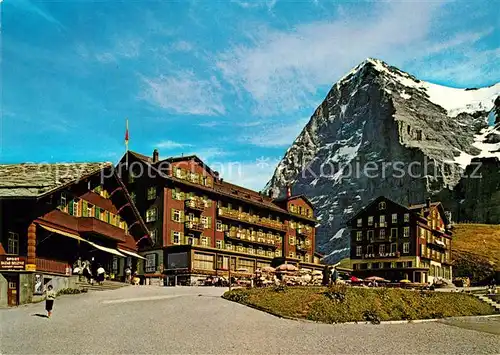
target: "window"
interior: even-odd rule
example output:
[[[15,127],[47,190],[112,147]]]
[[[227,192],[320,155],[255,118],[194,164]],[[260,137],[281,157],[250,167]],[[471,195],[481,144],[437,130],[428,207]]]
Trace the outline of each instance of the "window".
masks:
[[[356,241],[362,241],[362,231],[357,231],[356,234]]]
[[[398,229],[396,228],[391,228],[391,238],[397,238],[398,234]]]
[[[175,244],[180,244],[181,237],[181,233],[177,231],[172,231],[172,243]]]
[[[361,256],[362,254],[362,246],[356,246],[356,256]]]
[[[132,171],[130,171],[128,177],[128,183],[134,183],[135,179],[134,175]]]
[[[409,243],[407,242],[405,243],[403,243],[403,253],[409,253]]]
[[[69,203],[69,211],[68,211],[70,215],[76,216],[80,216],[79,211],[79,200],[76,199]]]
[[[221,249],[225,248],[224,247],[223,244],[223,240],[216,240],[216,248]]]
[[[410,228],[408,227],[404,227],[403,233],[403,237],[408,238],[410,235]]]
[[[385,232],[387,231],[384,229],[380,229],[379,232],[379,239],[384,239],[386,234]]]
[[[136,194],[135,192],[131,192],[130,195],[131,200],[135,205],[136,201]]]
[[[396,214],[392,214],[392,223],[395,224],[398,222],[398,215]]]
[[[391,266],[389,267],[393,268],[396,268],[396,262],[391,262]]]
[[[294,252],[290,252],[289,255],[290,258],[295,258],[295,253]]]
[[[150,230],[150,235],[152,242],[153,245],[156,245],[157,239],[157,229],[154,229]]]
[[[216,223],[216,230],[219,231],[223,231],[223,225],[221,221],[219,220],[217,220]]]
[[[382,244],[380,245],[379,246],[379,254],[381,255],[385,254],[385,246],[386,245]]]
[[[381,228],[382,227],[386,226],[385,225],[385,215],[380,215],[379,220]]]
[[[281,250],[277,249],[276,249],[275,253],[275,257],[280,257],[281,255]]]
[[[367,253],[369,254],[373,254],[373,245],[368,245],[367,248]]]
[[[367,263],[367,269],[372,269],[372,263]]]
[[[291,236],[289,238],[289,245],[294,245],[295,243],[295,238]]]
[[[371,226],[372,226],[374,222],[374,218],[373,216],[369,216],[368,219],[368,225]]]
[[[382,210],[386,209],[386,203],[387,202],[383,201],[379,203],[379,209]]]
[[[374,237],[374,230],[369,230],[367,236],[368,240],[373,241]]]
[[[362,227],[362,219],[360,218],[358,219],[357,220],[357,227]]]
[[[186,244],[191,245],[195,245],[196,243],[196,242],[195,238],[191,235],[187,236],[186,237]]]
[[[419,228],[419,233],[421,238],[425,238],[425,230],[423,228]]]
[[[147,199],[150,200],[154,200],[156,197],[157,196],[156,187],[149,187],[147,190]]]
[[[176,222],[181,222],[182,220],[182,212],[180,210],[172,209],[172,220]]]
[[[7,254],[19,254],[19,236],[18,234],[13,232],[9,232],[8,235],[8,243]]]
[[[253,254],[255,253],[255,249],[251,246],[249,246],[247,250],[247,251],[249,254]]]
[[[201,216],[201,223],[203,224],[204,228],[210,228],[211,226],[210,219],[206,216]]]
[[[66,193],[62,192],[64,193],[61,193],[60,198],[60,206],[64,208],[67,204],[67,202]]]
[[[157,220],[157,209],[158,208],[154,207],[149,209],[146,211],[146,222],[152,222]]]
[[[194,253],[194,257],[193,266],[195,269],[212,270],[214,269],[214,255],[198,253]]]
[[[148,273],[156,272],[156,265],[157,255],[155,254],[149,254],[145,255],[146,260],[145,265],[145,272]]]
[[[405,213],[404,216],[404,222],[409,222],[410,218],[410,217],[409,213]]]
[[[209,239],[208,237],[202,236],[201,239],[201,245],[204,246],[210,246]]]
[[[397,251],[397,243],[391,243],[391,253],[396,253]]]
[[[93,217],[93,205],[89,204],[87,204],[87,216],[89,217]]]

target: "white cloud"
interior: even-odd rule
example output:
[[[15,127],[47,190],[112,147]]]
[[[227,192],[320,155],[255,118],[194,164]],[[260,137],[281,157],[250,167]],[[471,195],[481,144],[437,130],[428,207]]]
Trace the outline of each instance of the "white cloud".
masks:
[[[181,143],[170,140],[166,140],[164,141],[158,142],[155,146],[156,148],[171,149],[182,148],[186,147],[190,147],[193,145],[185,143]]]
[[[208,122],[203,122],[198,124],[198,126],[208,128],[210,128],[218,126],[221,123],[218,121],[206,121]]]
[[[262,147],[279,147],[288,146],[292,143],[302,130],[309,119],[302,119],[292,123],[269,123],[261,127],[243,135],[241,139],[243,142]]]
[[[210,165],[211,168],[219,172],[222,178],[226,181],[257,191],[259,191],[263,189],[272,176],[275,168],[279,161],[280,160],[273,161],[265,160],[269,158],[262,158],[253,162],[228,162]]]
[[[229,155],[232,153],[223,150],[220,148],[215,147],[212,147],[208,148],[202,148],[191,154],[196,154],[199,158],[205,161],[213,161],[213,159],[218,158],[224,157]]]
[[[180,40],[181,41],[174,42],[171,47],[173,50],[181,52],[188,52],[192,50],[194,48],[192,44],[186,41]]]
[[[222,96],[220,92],[220,85],[217,80],[213,77],[208,80],[197,78],[195,74],[191,71],[179,71],[172,75],[161,75],[160,77],[148,78],[144,77],[143,80],[145,86],[142,98],[152,104],[169,111],[181,114],[200,115],[219,115],[225,113],[225,108],[222,102]]]
[[[392,58],[390,63],[399,64],[408,59],[423,57],[429,52],[441,51],[464,44],[476,42],[484,33],[461,34],[440,45],[435,40],[429,41],[434,18],[439,11],[441,3],[437,1],[430,2],[384,2],[377,3],[374,10],[368,15],[356,12],[346,12],[336,20],[329,22],[317,22],[298,26],[292,30],[279,31],[270,29],[256,30],[249,35],[250,43],[237,45],[218,55],[217,66],[226,80],[234,86],[236,90],[243,90],[249,93],[256,102],[256,109],[259,113],[271,115],[311,107],[316,104],[314,97],[355,65],[368,57]]]

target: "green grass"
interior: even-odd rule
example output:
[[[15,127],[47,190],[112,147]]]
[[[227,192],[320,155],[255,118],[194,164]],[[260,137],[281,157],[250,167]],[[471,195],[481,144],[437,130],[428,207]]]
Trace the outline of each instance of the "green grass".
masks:
[[[226,299],[241,303],[279,316],[305,319],[327,323],[336,323],[360,321],[372,321],[407,320],[441,318],[459,316],[486,315],[495,313],[493,308],[470,295],[461,293],[426,292],[384,288],[372,289],[352,287],[335,286],[330,288],[320,287],[291,287],[278,290],[271,288],[237,289],[226,293],[222,296]]]

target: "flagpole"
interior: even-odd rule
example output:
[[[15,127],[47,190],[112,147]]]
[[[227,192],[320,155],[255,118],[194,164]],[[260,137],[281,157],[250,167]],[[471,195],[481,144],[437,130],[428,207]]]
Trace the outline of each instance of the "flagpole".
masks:
[[[128,156],[129,146],[128,148],[129,140],[129,131],[128,118],[126,118],[126,128],[125,139],[125,143],[126,153],[125,151],[126,159],[126,166],[128,170]]]

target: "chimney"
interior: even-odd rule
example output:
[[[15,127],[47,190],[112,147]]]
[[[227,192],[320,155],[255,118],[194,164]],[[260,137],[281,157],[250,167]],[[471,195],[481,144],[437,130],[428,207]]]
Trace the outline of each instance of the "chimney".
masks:
[[[157,163],[159,160],[159,153],[157,149],[154,149],[153,154],[153,163]]]
[[[430,208],[431,204],[431,199],[432,198],[428,197],[427,196],[426,203],[427,208]]]

